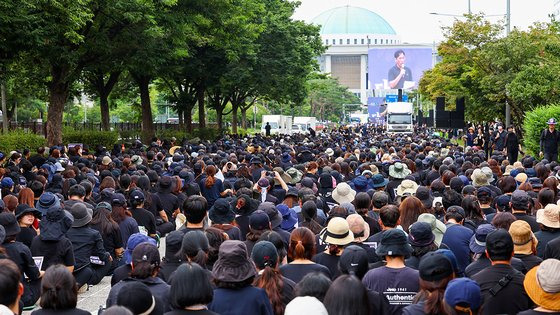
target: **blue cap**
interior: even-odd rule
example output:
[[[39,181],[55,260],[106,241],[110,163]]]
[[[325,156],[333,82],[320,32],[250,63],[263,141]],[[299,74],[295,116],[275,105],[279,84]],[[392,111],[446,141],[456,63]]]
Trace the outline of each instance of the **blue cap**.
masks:
[[[481,290],[478,284],[474,281],[468,278],[456,278],[449,282],[445,291],[444,298],[445,302],[453,308],[460,303],[467,304],[471,310],[477,310],[481,305],[482,298],[481,295]]]
[[[1,180],[0,185],[3,188],[12,188],[14,185],[14,181],[9,177],[5,177]]]
[[[127,246],[125,251],[124,253],[124,257],[126,264],[131,264],[132,260],[132,253],[135,247],[140,244],[146,242],[154,245],[157,246],[156,240],[146,235],[139,233],[133,233],[129,238],[127,242]]]

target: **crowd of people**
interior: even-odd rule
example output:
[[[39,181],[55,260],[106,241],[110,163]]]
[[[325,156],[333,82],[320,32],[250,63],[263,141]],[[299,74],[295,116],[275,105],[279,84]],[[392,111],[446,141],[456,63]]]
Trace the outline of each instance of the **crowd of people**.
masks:
[[[510,151],[496,150],[488,152],[472,138],[464,147],[424,131],[409,136],[378,133],[367,126],[318,132],[314,135],[226,136],[213,142],[163,139],[146,144],[137,141],[108,148],[83,145],[42,147],[32,155],[29,148],[0,155],[0,314],[19,314],[25,309],[33,310],[32,314],[89,314],[77,305],[77,295],[111,276],[111,288],[100,314],[261,314],[265,315],[298,314],[560,314],[560,166],[549,142],[560,140],[551,119],[549,131],[542,134],[545,160],[526,155],[517,160]],[[165,243],[165,253],[159,257],[161,243]]]

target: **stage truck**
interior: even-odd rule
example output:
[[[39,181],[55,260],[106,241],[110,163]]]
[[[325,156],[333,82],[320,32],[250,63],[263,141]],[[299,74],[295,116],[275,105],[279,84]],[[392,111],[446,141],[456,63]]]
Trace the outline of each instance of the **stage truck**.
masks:
[[[413,124],[413,104],[406,102],[393,102],[391,103],[387,103],[387,106],[385,114],[386,118],[386,128],[387,132],[392,133],[413,133],[414,129]]]

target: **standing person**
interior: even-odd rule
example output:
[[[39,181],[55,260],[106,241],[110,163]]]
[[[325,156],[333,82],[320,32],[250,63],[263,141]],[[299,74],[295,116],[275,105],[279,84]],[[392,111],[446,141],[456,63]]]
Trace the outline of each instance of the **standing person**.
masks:
[[[505,229],[499,229],[488,234],[486,241],[486,253],[493,264],[471,277],[475,281],[480,285],[483,298],[483,314],[514,314],[529,309],[532,303],[523,286],[524,275],[511,266],[511,261],[514,250],[514,244],[511,235]]]
[[[494,150],[497,151],[503,151],[505,146],[506,131],[504,130],[502,125],[500,123],[497,130],[493,136],[494,146]]]
[[[326,267],[311,260],[315,253],[316,247],[315,235],[308,228],[300,227],[292,231],[287,255],[290,262],[291,263],[280,266],[280,271],[282,275],[298,284],[307,274],[316,272],[326,275],[330,280],[331,276],[330,270]]]
[[[518,313],[518,314],[523,315],[548,314],[556,314],[560,313],[560,290],[558,286],[560,283],[560,261],[556,259],[547,259],[538,266],[530,270],[527,274],[524,280],[524,286],[525,290],[531,299],[538,307],[534,309]]]
[[[475,140],[477,136],[474,132],[474,128],[469,126],[467,134],[464,136],[466,141],[466,146],[468,146],[473,147],[475,144]]]
[[[401,314],[403,308],[412,303],[414,297],[419,290],[419,272],[409,267],[405,267],[405,258],[408,258],[412,252],[412,249],[408,242],[406,234],[402,230],[396,229],[391,229],[384,232],[382,235],[381,241],[376,250],[376,254],[380,257],[384,257],[386,264],[385,266],[373,269],[367,272],[362,281],[366,288],[383,294],[389,300],[390,308],[390,314]]]
[[[442,240],[455,255],[456,256],[459,270],[462,274],[471,261],[469,244],[471,238],[474,233],[471,229],[463,226],[464,220],[466,216],[464,209],[458,206],[452,206],[447,209],[447,213],[445,215],[445,219],[447,228]]]
[[[507,134],[505,138],[505,150],[509,161],[511,165],[517,161],[519,152],[521,149],[521,145],[518,137],[513,126],[509,126]]]
[[[478,147],[479,149],[484,150],[485,148],[485,142],[486,142],[483,130],[482,128],[478,128],[478,132],[474,140],[474,145]]]
[[[266,137],[270,137],[271,133],[271,126],[269,122],[267,122],[265,126],[265,135]]]
[[[296,284],[292,281],[281,274],[278,268],[279,260],[279,256],[276,248],[273,243],[266,241],[260,241],[254,246],[251,257],[258,271],[258,275],[255,278],[253,285],[263,289],[266,291],[275,314],[280,315],[284,314],[285,306],[295,297],[294,290]]]
[[[454,277],[454,271],[452,263],[444,254],[432,252],[425,255],[420,262],[419,266],[420,284],[420,290],[413,303],[403,309],[403,314],[410,315],[416,314],[420,315],[425,314],[446,314],[446,309],[444,299],[444,293],[448,284]]]
[[[343,218],[337,217],[333,217],[329,222],[327,227],[319,234],[319,237],[323,243],[327,245],[327,247],[325,251],[315,255],[312,260],[316,263],[320,264],[328,268],[333,279],[336,279],[340,273],[338,266],[340,255],[343,253],[344,247],[354,241],[354,235],[350,229],[348,222]]]
[[[558,155],[558,146],[560,139],[560,133],[555,130],[556,121],[554,118],[550,118],[547,122],[549,128],[542,130],[540,137],[540,154],[539,152],[540,157],[543,157],[550,162],[557,161]]]
[[[365,315],[372,314],[367,290],[358,278],[352,275],[340,275],[331,285],[325,296],[324,304],[329,314],[336,315]]]
[[[214,266],[212,273],[217,288],[214,291],[214,298],[208,309],[220,314],[243,314],[266,315],[273,315],[274,313],[268,296],[264,289],[254,287],[252,284],[257,274],[254,263],[249,258],[245,244],[243,242],[234,240],[227,240],[220,246],[219,253],[219,257]]]

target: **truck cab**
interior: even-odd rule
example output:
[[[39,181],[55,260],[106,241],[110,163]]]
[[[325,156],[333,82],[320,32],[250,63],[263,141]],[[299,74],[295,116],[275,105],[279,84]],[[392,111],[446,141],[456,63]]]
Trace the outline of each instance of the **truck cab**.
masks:
[[[397,102],[393,103],[387,103],[386,120],[387,132],[392,133],[406,133],[410,134],[414,132],[413,123],[413,107],[412,103],[404,102]]]

